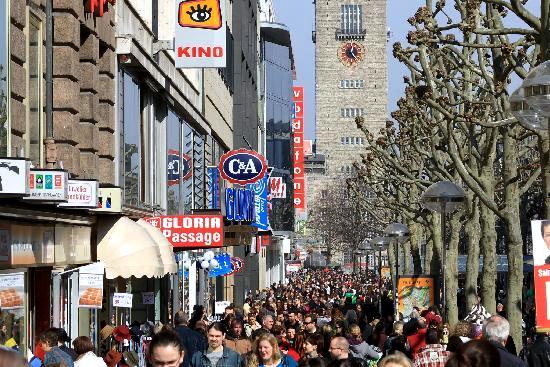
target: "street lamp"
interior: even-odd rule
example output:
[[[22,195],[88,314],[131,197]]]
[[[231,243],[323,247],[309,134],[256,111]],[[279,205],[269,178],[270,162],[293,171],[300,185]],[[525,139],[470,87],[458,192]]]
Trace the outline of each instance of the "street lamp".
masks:
[[[370,244],[366,241],[359,246],[359,250],[361,250],[365,257],[365,277],[369,276],[368,275],[368,256],[369,252],[373,250],[373,249]]]
[[[382,301],[381,303],[382,295],[382,260],[381,256],[382,251],[386,250],[391,242],[389,238],[385,237],[376,237],[369,242],[374,251],[378,251],[379,259],[378,265],[379,281],[379,298],[378,300],[380,317],[382,314]]]
[[[454,183],[449,181],[440,181],[430,186],[423,194],[421,200],[423,207],[430,210],[441,214],[442,255],[442,290],[443,318],[445,319],[447,314],[446,305],[445,273],[446,269],[446,256],[447,244],[445,243],[446,235],[446,215],[455,212],[462,206],[465,199],[465,193],[463,189]]]
[[[529,106],[524,96],[524,91],[521,87],[511,94],[509,99],[511,107],[511,111],[513,115],[524,128],[531,130],[548,130],[548,118],[543,116],[541,113]]]
[[[398,284],[399,266],[399,244],[407,241],[409,237],[409,231],[407,226],[401,223],[391,223],[385,228],[385,233],[391,240],[396,239],[395,245],[396,247],[395,276],[394,283],[394,305],[396,316],[395,320],[398,321],[399,320],[398,299],[398,295],[397,288]]]

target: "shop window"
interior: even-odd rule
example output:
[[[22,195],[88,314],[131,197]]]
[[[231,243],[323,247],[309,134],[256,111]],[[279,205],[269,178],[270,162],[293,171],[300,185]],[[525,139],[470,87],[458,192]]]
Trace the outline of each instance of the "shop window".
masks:
[[[9,109],[9,102],[10,94],[8,89],[9,81],[9,54],[6,50],[9,50],[9,38],[10,34],[9,29],[9,12],[8,7],[9,1],[2,1],[0,4],[0,50],[5,50],[0,53],[0,156],[7,156],[8,154]]]
[[[182,189],[183,201],[183,210],[184,214],[190,214],[193,208],[193,179],[184,180]],[[184,122],[182,126],[182,131],[183,137],[182,148],[183,154],[193,159],[193,130],[188,124]]]
[[[43,81],[42,62],[43,48],[42,23],[36,16],[29,14],[27,26],[27,61],[25,65],[27,85],[27,97],[25,101],[27,113],[26,114],[25,151],[25,156],[29,158],[35,167],[43,167],[43,151],[42,147],[43,125],[43,110],[42,91]]]
[[[122,143],[120,148],[122,164],[121,170],[122,178],[122,184],[124,188],[124,203],[133,206],[139,206],[143,199],[142,190],[143,181],[142,162],[142,129],[141,112],[139,106],[141,106],[140,91],[140,86],[137,80],[123,70],[121,70],[121,91],[120,105],[122,120],[121,132],[122,136],[121,139]]]
[[[179,214],[181,195],[182,178],[189,166],[184,166],[184,164],[188,164],[188,160],[182,155],[181,144],[181,122],[178,116],[171,110],[168,111],[167,126],[167,197],[167,214],[172,215]]]

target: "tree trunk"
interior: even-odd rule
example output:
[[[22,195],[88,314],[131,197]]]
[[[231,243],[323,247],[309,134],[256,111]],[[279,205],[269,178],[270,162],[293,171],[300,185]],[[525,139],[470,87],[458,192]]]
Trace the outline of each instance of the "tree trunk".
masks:
[[[413,267],[412,274],[418,275],[422,273],[422,266],[420,254],[420,243],[422,239],[422,233],[420,224],[416,222],[411,220],[408,224],[409,231],[410,235],[410,243],[412,259],[412,263]]]
[[[519,180],[517,167],[518,157],[518,147],[516,137],[518,127],[511,128],[507,127],[502,131],[503,139],[503,179],[505,183],[504,198],[506,205],[503,221],[505,222],[506,232],[508,243],[508,276],[507,309],[508,320],[510,323],[510,333],[515,341],[519,343],[522,339],[522,330],[521,326],[522,318],[522,307],[523,265],[523,245],[520,221],[520,193],[518,185]]]
[[[436,288],[435,286],[436,293],[434,302],[439,308],[443,304],[442,299],[443,284],[442,279],[442,267],[443,262],[442,249],[441,219],[439,213],[434,213],[430,215],[430,227],[432,235],[433,253],[431,261],[431,273],[434,277]],[[441,313],[445,310],[440,309]]]
[[[467,194],[470,196],[468,202],[470,211],[468,219],[465,225],[465,232],[467,240],[467,263],[465,285],[466,310],[469,311],[473,305],[477,304],[477,289],[479,270],[479,260],[480,250],[479,246],[480,242],[480,234],[481,230],[480,225],[480,221],[479,200],[470,192]]]
[[[446,265],[445,277],[446,279],[446,322],[454,326],[458,321],[458,306],[457,301],[458,279],[457,259],[458,255],[458,247],[460,236],[460,231],[462,224],[460,218],[460,213],[455,213],[447,223],[448,224],[447,233],[450,233],[448,245],[448,249],[444,260]]]
[[[496,217],[495,213],[482,204],[480,210],[481,238],[481,252],[483,256],[483,264],[481,280],[481,297],[483,305],[491,315],[496,312],[496,281],[497,275],[496,248],[497,236],[495,227]]]
[[[411,241],[407,241],[404,243],[400,244],[401,248],[401,255],[400,262],[403,266],[403,274],[409,275],[413,273],[412,271],[411,264],[412,266],[411,257],[411,253],[412,255],[411,248],[412,248]]]

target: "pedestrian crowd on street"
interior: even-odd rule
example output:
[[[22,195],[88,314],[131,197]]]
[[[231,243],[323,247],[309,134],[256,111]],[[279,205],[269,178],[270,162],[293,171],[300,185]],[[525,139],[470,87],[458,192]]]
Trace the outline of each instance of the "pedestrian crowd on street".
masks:
[[[69,345],[67,334],[63,329],[52,328],[42,334],[34,357],[27,361],[11,348],[0,348],[0,367],[44,366],[51,367],[143,367],[373,367],[476,367],[480,366],[527,367],[550,366],[550,345],[546,334],[539,334],[534,342],[519,353],[510,335],[510,324],[500,314],[488,315],[480,304],[475,306],[466,318],[455,325],[444,324],[436,307],[416,309],[402,321],[393,321],[393,306],[388,290],[388,284],[377,279],[368,280],[366,276],[325,269],[321,270],[303,270],[290,275],[287,282],[249,295],[241,309],[232,305],[226,308],[220,321],[211,321],[202,306],[195,306],[190,319],[182,310],[176,313],[173,325],[155,330],[153,326],[105,326],[100,333],[100,344],[96,349],[88,336],[79,336]]]

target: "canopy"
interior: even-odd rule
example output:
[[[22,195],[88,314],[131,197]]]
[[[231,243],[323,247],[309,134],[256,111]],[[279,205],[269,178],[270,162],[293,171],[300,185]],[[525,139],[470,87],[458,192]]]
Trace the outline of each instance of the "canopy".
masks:
[[[105,272],[107,279],[113,279],[117,277],[129,278],[132,276],[139,278],[144,276],[149,277],[161,277],[166,274],[159,246],[155,240],[151,237],[146,229],[127,217],[121,217],[109,230],[99,243],[97,249],[97,258],[105,264]]]
[[[161,258],[164,268],[164,274],[177,273],[177,265],[175,261],[175,257],[172,244],[168,241],[166,237],[161,233],[159,229],[153,226],[144,220],[141,219],[137,221],[137,224],[144,228],[157,244],[159,246]]]

